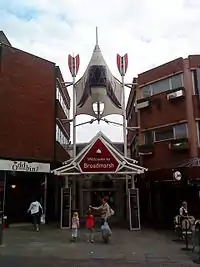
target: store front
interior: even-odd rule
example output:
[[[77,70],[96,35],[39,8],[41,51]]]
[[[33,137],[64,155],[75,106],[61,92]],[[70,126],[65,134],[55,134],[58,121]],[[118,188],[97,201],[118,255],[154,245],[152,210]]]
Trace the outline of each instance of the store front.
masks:
[[[31,162],[20,161],[0,160],[0,198],[1,210],[4,210],[4,215],[6,215],[8,219],[9,224],[18,223],[25,223],[31,221],[27,213],[27,210],[31,202],[35,199],[39,200],[44,208],[45,214],[47,209],[47,184],[50,173],[50,164],[46,163]]]
[[[113,224],[123,225],[125,221],[126,227],[132,230],[140,230],[140,218],[139,195],[139,190],[135,186],[135,175],[144,173],[147,169],[137,165],[135,160],[129,158],[125,158],[123,154],[111,143],[109,139],[99,132],[80,152],[76,157],[65,162],[63,166],[52,171],[57,176],[63,177],[64,183],[61,195],[61,228],[63,229],[70,228],[72,212],[77,210],[82,221],[85,218],[89,205],[100,206],[102,197],[106,196],[109,197],[108,201],[115,211],[114,215],[111,219]],[[96,220],[100,219],[100,214],[96,214]]]

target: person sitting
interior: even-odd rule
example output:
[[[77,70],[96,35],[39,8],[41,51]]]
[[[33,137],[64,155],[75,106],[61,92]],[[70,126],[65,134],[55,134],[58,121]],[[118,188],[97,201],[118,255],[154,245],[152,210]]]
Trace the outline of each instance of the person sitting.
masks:
[[[188,214],[187,203],[188,202],[184,201],[183,200],[181,208],[179,210],[179,214],[181,217],[181,219],[185,219],[188,218]]]

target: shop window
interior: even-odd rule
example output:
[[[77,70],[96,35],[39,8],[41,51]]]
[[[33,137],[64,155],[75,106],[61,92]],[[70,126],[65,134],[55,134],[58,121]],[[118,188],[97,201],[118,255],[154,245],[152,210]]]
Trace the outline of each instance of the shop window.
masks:
[[[169,128],[160,129],[155,131],[155,141],[162,141],[172,139],[174,138],[173,127],[167,127]]]

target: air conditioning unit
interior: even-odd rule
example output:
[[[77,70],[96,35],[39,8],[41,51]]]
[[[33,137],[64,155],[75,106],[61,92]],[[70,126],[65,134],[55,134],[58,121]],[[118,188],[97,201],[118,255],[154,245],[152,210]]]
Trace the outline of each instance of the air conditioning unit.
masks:
[[[143,102],[137,103],[136,108],[137,110],[148,107],[150,104],[150,103],[148,100]]]
[[[179,91],[174,92],[167,95],[167,100],[170,100],[184,96],[184,94],[183,90],[179,90]]]

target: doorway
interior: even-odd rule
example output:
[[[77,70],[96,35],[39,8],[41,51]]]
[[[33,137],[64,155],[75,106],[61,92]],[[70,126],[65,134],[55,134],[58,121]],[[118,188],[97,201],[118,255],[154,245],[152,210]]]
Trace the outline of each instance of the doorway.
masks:
[[[28,173],[23,173],[18,172],[7,175],[6,191],[5,208],[5,215],[7,215],[9,223],[25,223],[30,222],[30,217],[27,213],[30,204],[35,198],[43,204],[44,196],[44,174]]]

